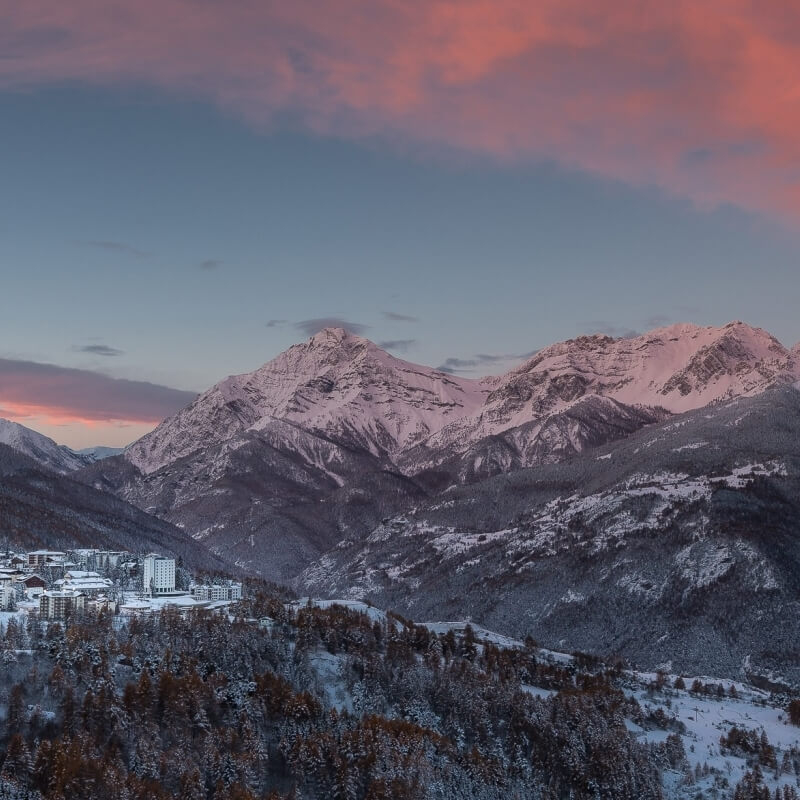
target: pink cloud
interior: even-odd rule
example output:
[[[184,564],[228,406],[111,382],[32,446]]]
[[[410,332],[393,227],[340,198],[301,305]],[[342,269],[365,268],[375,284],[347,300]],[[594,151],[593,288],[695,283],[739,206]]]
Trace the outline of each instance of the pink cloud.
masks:
[[[156,423],[187,405],[195,398],[196,394],[146,382],[112,378],[101,373],[34,362],[6,359],[0,359],[0,415],[24,423],[30,419],[41,419],[52,425],[75,423],[90,425],[100,423]]]
[[[139,0],[135,4],[118,0],[28,0],[0,9],[0,87],[17,88],[71,81],[99,84],[144,83],[205,98],[259,126],[271,126],[277,114],[289,111],[315,132],[348,137],[374,136],[476,152],[511,162],[544,159],[635,184],[655,184],[709,206],[726,202],[795,218],[800,209],[797,167],[800,154],[800,15],[783,1],[715,0],[700,4],[683,0],[661,4],[624,0],[604,4],[587,0],[345,0],[325,5],[305,0],[271,4],[256,0]]]

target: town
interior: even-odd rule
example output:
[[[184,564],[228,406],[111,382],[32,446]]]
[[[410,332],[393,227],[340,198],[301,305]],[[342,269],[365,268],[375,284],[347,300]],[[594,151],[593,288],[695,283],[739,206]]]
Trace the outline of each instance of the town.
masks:
[[[181,611],[193,609],[221,609],[242,598],[242,584],[233,580],[201,579],[191,574],[171,557],[154,553],[144,554],[94,549],[78,549],[66,551],[37,550],[23,553],[9,552],[0,555],[0,612],[33,615],[49,620],[63,620],[89,613],[105,611],[125,616],[151,614],[169,606]]]

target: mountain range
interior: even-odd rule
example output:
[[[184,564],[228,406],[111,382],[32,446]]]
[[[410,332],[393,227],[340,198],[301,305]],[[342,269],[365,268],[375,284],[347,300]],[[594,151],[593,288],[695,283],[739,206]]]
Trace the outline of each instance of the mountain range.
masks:
[[[513,634],[532,632],[556,644],[625,652],[651,664],[665,651],[652,641],[671,642],[676,653],[706,652],[716,668],[729,670],[757,651],[759,663],[779,670],[790,658],[790,646],[778,646],[772,657],[708,623],[708,603],[719,592],[728,611],[745,599],[734,587],[750,586],[755,614],[796,614],[799,529],[796,432],[800,432],[800,350],[787,348],[765,331],[736,321],[718,328],[676,324],[633,338],[584,336],[547,347],[504,375],[473,379],[403,361],[341,328],[327,328],[251,373],[226,378],[118,455],[79,464],[70,477],[179,528],[195,546],[237,566],[309,592],[365,598],[420,614],[464,614]],[[643,607],[652,615],[644,645],[637,638]],[[759,640],[757,619],[741,612],[751,635]],[[39,444],[54,470],[69,470]],[[712,647],[701,646],[707,630],[714,631]]]
[[[340,329],[326,329],[253,372],[225,379],[117,456],[82,469],[81,478],[183,528],[215,552],[274,580],[288,580],[341,540],[368,532],[383,519],[449,487],[543,464],[555,463],[665,421],[674,414],[800,380],[800,358],[763,330],[735,322],[720,328],[676,324],[630,340],[588,335],[543,349],[505,375],[476,380],[452,375],[395,358],[367,340]]]

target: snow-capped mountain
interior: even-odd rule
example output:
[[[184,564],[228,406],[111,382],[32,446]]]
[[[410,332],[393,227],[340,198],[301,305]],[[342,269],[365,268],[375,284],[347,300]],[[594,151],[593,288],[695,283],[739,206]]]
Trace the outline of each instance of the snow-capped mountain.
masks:
[[[478,380],[456,377],[392,357],[369,341],[340,329],[327,329],[289,349],[256,371],[223,380],[117,457],[106,459],[85,470],[84,479],[180,526],[214,550],[275,579],[290,577],[343,538],[367,532],[376,521],[452,484],[468,483],[526,467],[555,463],[631,435],[676,413],[762,392],[772,385],[800,381],[800,359],[766,332],[737,322],[718,328],[676,324],[633,339],[586,336],[547,347],[504,376]]]
[[[437,431],[451,420],[471,414],[481,406],[487,391],[477,382],[459,378],[395,358],[368,341],[339,328],[326,328],[301,345],[297,344],[254,372],[227,378],[200,396],[196,401],[127,449],[126,458],[144,473],[150,473],[175,460],[249,430],[258,431],[277,418],[345,446],[359,448],[377,457],[391,456]]]
[[[394,358],[366,340],[338,329],[326,329],[250,374],[228,377],[125,451],[122,457],[106,459],[84,472],[83,479],[97,487],[109,489],[144,509],[182,527],[214,551],[275,579],[292,575],[338,541],[344,531],[365,530],[423,493],[391,463],[395,454],[455,418],[478,409],[486,393],[480,384]]]
[[[737,321],[720,328],[681,324],[658,329],[632,339],[616,339],[599,335],[582,337],[548,347],[508,374],[487,399],[481,418],[485,423],[513,427],[586,394],[593,393],[607,396],[627,405],[661,407],[673,413],[679,413],[733,397],[757,394],[778,380],[800,377],[796,356],[766,331]]]
[[[0,444],[4,444],[29,457],[41,465],[51,470],[64,474],[86,466],[93,460],[66,447],[58,444],[51,439],[39,433],[17,423],[4,419],[0,419]]]
[[[84,448],[78,451],[78,454],[88,457],[93,461],[97,461],[117,455],[121,454],[124,450],[124,448],[111,447],[105,446],[93,446],[95,447]]]
[[[538,440],[539,429],[536,425],[592,395],[608,398],[625,407],[659,409],[675,414],[739,396],[752,396],[775,384],[800,381],[800,359],[797,348],[789,350],[767,332],[736,321],[720,328],[681,324],[658,329],[638,337],[614,339],[603,335],[586,336],[549,346],[494,382],[479,411],[450,423],[404,457],[406,469],[417,471],[474,449],[477,442],[513,430],[528,431],[521,449],[531,449],[529,439]],[[541,462],[528,460],[527,465]]]
[[[548,421],[593,396],[615,402],[596,401],[603,423],[609,415],[621,417],[623,434],[631,432],[630,420],[643,408],[677,413],[729,398],[755,394],[778,382],[800,380],[800,358],[763,330],[735,322],[719,328],[683,324],[665,327],[633,339],[587,336],[552,345],[503,376],[480,381],[457,377],[395,358],[367,340],[340,329],[325,329],[251,373],[229,377],[198,397],[196,401],[127,449],[126,458],[144,473],[150,473],[189,454],[227,440],[247,430],[259,431],[279,419],[344,446],[356,448],[399,465],[410,475],[473,449],[481,450],[483,440],[514,430],[515,465],[539,464],[548,447],[555,454],[599,443],[597,435],[562,426],[562,437]],[[641,424],[654,421],[646,415]]]

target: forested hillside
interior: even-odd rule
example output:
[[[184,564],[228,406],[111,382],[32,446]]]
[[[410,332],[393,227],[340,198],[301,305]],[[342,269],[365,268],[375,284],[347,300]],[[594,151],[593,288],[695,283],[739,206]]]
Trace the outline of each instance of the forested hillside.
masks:
[[[261,590],[242,603],[235,618],[198,611],[184,617],[175,612],[125,621],[106,616],[43,628],[33,619],[25,628],[12,619],[3,636],[0,663],[0,760],[4,797],[109,799],[249,800],[253,798],[325,800],[332,797],[365,800],[417,798],[548,798],[605,798],[641,800],[661,798],[664,772],[694,782],[679,735],[680,723],[649,711],[623,690],[620,666],[589,657],[550,660],[530,641],[523,648],[505,649],[477,640],[469,626],[459,638],[451,631],[441,634],[371,609],[366,614],[336,605],[325,609],[298,604]],[[664,730],[660,743],[636,741],[629,727]],[[717,786],[733,790],[727,777],[719,776]],[[759,774],[746,778],[761,791]]]
[[[50,471],[24,455],[0,443],[0,547],[27,550],[42,548],[62,550],[84,547],[92,547],[135,552],[157,551],[174,555],[191,568],[216,570],[226,567],[221,560],[178,528],[152,516],[112,495]]]

